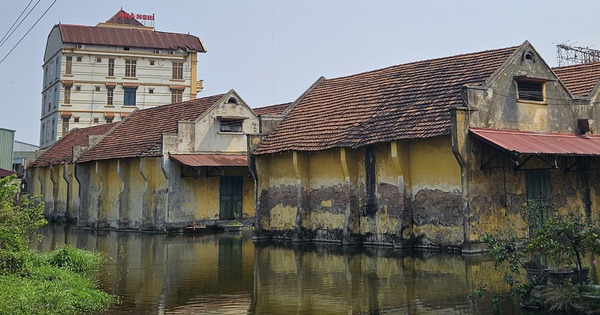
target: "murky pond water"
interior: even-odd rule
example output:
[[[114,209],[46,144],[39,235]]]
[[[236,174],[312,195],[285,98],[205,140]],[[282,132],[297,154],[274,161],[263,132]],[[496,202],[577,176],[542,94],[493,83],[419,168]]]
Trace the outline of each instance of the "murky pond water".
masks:
[[[122,302],[106,314],[488,314],[492,312],[490,298],[469,299],[467,295],[483,283],[498,282],[501,274],[486,257],[434,252],[411,252],[386,248],[365,248],[326,244],[253,242],[250,233],[209,233],[201,235],[169,235],[79,230],[72,227],[54,225],[43,228],[44,240],[38,249],[49,250],[66,243],[79,247],[103,252],[107,258],[100,281],[103,289],[119,296]],[[519,314],[521,309],[507,302],[502,302],[502,313]]]

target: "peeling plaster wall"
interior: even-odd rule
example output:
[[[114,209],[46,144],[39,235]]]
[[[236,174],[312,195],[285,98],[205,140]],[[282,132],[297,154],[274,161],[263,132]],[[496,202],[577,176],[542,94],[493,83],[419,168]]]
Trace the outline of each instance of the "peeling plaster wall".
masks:
[[[162,157],[152,157],[150,158],[142,158],[140,163],[141,165],[141,173],[147,184],[147,188],[142,198],[143,202],[142,229],[147,230],[153,229],[164,230],[167,217],[168,183],[162,168]]]
[[[66,216],[67,220],[77,220],[78,212],[80,207],[79,190],[79,184],[75,177],[76,164],[65,164],[64,167],[64,179],[67,185],[66,206]]]
[[[375,181],[374,199],[376,204],[376,213],[366,213],[367,199],[364,147],[358,150],[336,149],[314,152],[296,152],[256,157],[259,180],[258,237],[298,238],[334,242],[353,243],[358,242],[401,246],[417,232],[422,246],[455,246],[463,241],[462,218],[457,211],[460,205],[460,168],[452,154],[450,137],[440,137],[426,140],[380,144],[374,147],[375,161]],[[294,230],[303,230],[300,234]]]
[[[597,118],[597,111],[586,100],[573,98],[543,61],[527,44],[506,65],[494,80],[490,80],[485,87],[470,87],[465,89],[466,107],[455,111],[453,119],[453,137],[454,151],[461,162],[463,183],[461,212],[468,218],[465,228],[465,247],[479,243],[484,234],[491,233],[500,237],[525,236],[526,224],[522,217],[521,210],[526,201],[526,188],[525,171],[513,171],[513,165],[508,156],[474,138],[468,134],[468,127],[478,127],[546,132],[553,132],[573,134],[577,132],[577,119],[590,119],[591,133],[597,133],[597,127],[594,122]],[[560,157],[558,161],[558,169],[551,169],[552,203],[559,212],[580,211],[585,208],[585,185],[590,184],[592,207],[591,217],[598,217],[598,171],[588,171],[589,182],[585,184],[581,172],[564,172],[565,168],[575,161]],[[548,79],[545,84],[546,103],[517,100],[515,78],[520,76]],[[548,168],[548,164],[542,163],[538,158],[532,158],[522,169]],[[519,57],[527,50],[535,55],[534,61]],[[481,170],[482,163],[495,158],[486,170]]]
[[[418,246],[433,247],[459,247],[463,242],[463,217],[460,212],[461,198],[461,186],[460,167],[453,155],[450,137],[436,137],[428,139],[410,141],[409,154],[410,172],[411,176],[412,208],[414,220],[413,231]]]
[[[243,104],[235,104],[227,103],[225,99],[225,103],[220,103],[206,114],[196,121],[195,128],[195,137],[188,140],[195,141],[194,147],[195,151],[202,152],[246,152],[247,146],[246,134],[255,134],[259,132],[259,120],[249,107]],[[242,125],[244,133],[234,132],[220,132],[220,123],[218,117],[232,117],[245,118]],[[180,143],[184,144],[185,140]]]

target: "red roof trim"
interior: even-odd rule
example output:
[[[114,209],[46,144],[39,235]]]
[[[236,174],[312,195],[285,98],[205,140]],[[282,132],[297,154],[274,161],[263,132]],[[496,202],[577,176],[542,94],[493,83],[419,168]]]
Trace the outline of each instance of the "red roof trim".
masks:
[[[171,160],[173,160],[183,165],[191,166],[195,167],[204,166],[218,166],[243,167],[248,165],[247,158],[246,154],[170,154],[169,156]]]
[[[516,154],[545,154],[571,156],[600,156],[600,136],[596,135],[581,135],[557,133],[551,133],[524,131],[496,129],[480,128],[472,127],[468,129],[473,136],[499,149]]]

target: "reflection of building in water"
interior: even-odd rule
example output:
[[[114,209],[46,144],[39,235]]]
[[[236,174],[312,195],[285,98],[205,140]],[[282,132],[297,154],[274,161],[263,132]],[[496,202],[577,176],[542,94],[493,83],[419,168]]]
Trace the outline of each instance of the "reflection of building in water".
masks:
[[[45,236],[39,249],[46,251],[65,243],[100,251],[107,259],[103,267],[100,282],[105,291],[120,295],[122,303],[116,307],[117,313],[149,314],[187,312],[205,314],[211,311],[220,314],[339,314],[401,313],[414,314],[449,313],[483,314],[490,310],[491,301],[483,299],[468,300],[467,295],[482,283],[502,285],[501,272],[493,267],[493,263],[482,256],[466,256],[437,252],[414,253],[389,248],[372,248],[344,247],[338,244],[277,244],[262,242],[254,243],[249,235],[211,234],[200,236],[170,236],[162,234],[127,233],[83,230],[61,226],[47,226],[42,231]],[[507,287],[497,287],[502,292]],[[230,259],[232,254],[239,259]],[[508,312],[514,309],[502,308]]]
[[[551,69],[528,41],[519,46],[409,63],[340,78],[320,79],[287,110],[283,122],[253,151],[258,179],[257,237],[263,238],[389,245],[400,247],[412,246],[461,250],[467,252],[480,250],[482,236],[489,232],[501,237],[524,236],[526,223],[520,214],[521,207],[530,199],[544,199],[562,211],[580,211],[590,218],[598,217],[600,209],[600,179],[594,170],[600,159],[600,113],[598,99],[600,92],[600,62]]]

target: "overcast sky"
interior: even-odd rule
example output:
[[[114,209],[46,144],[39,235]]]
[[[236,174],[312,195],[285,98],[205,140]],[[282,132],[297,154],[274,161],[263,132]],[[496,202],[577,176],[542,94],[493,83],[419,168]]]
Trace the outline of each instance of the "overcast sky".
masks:
[[[199,55],[198,78],[204,80],[205,89],[197,97],[223,93],[234,88],[251,107],[256,107],[293,101],[321,76],[333,78],[409,62],[518,45],[528,39],[552,67],[556,65],[556,44],[562,43],[600,49],[598,14],[600,1],[534,1],[512,0],[493,1],[477,0],[470,1],[332,0],[197,0],[192,1],[160,0],[111,0],[93,1],[57,0],[31,32],[0,65],[0,128],[16,130],[15,140],[38,145],[39,139],[43,54],[47,37],[52,27],[57,23],[95,25],[108,19],[122,7],[125,11],[144,14],[155,14],[155,29],[161,31],[188,33],[199,36],[209,52]],[[0,61],[50,5],[55,0],[33,0],[32,5],[39,1],[36,8],[14,33],[0,48]],[[30,0],[2,1],[0,8],[0,38],[4,35]]]

